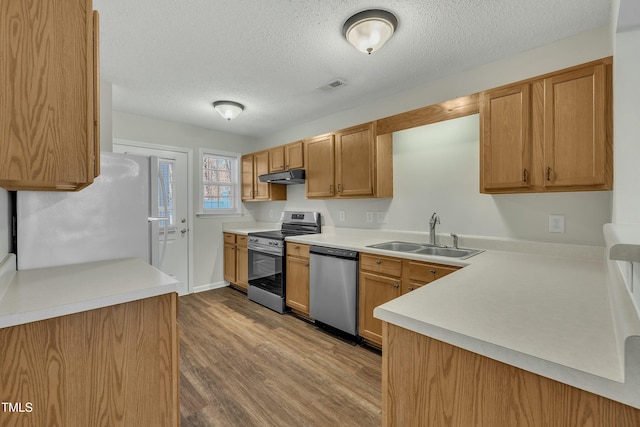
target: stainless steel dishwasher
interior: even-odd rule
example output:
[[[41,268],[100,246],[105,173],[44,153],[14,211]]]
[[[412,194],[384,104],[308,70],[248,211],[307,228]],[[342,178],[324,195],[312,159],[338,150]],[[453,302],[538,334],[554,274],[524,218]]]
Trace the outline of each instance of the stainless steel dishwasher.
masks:
[[[357,325],[358,283],[358,252],[348,250],[316,246],[310,246],[310,316],[318,322],[354,336],[358,335]]]

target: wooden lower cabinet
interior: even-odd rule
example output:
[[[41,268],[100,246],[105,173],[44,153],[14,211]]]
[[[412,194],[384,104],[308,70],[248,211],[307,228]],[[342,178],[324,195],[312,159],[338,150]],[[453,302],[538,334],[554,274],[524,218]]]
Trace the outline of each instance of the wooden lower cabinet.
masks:
[[[382,321],[373,317],[373,309],[378,306],[398,297],[402,294],[400,278],[383,276],[382,275],[361,271],[359,285],[359,323],[358,328],[360,336],[369,342],[378,345],[382,345]]]
[[[310,316],[309,297],[310,274],[309,265],[309,245],[294,243],[287,243],[286,272],[286,305],[298,313],[308,317]]]
[[[361,253],[360,258],[359,293],[359,335],[369,343],[378,347],[382,346],[382,321],[373,317],[373,311],[376,307],[458,270],[460,267],[443,265],[392,257]]]
[[[246,292],[248,289],[248,249],[247,247],[248,239],[247,235],[231,233],[224,233],[224,279],[234,287]]]
[[[468,351],[385,322],[383,326],[382,387],[382,425],[407,427],[416,426],[484,427],[507,426],[534,426],[557,427],[579,426],[630,427],[640,425],[640,410]]]
[[[177,320],[177,294],[172,293],[121,304],[11,327],[0,329],[0,401],[20,405],[23,410],[30,408],[30,412],[0,411],[0,425],[5,426],[179,426],[179,342]]]

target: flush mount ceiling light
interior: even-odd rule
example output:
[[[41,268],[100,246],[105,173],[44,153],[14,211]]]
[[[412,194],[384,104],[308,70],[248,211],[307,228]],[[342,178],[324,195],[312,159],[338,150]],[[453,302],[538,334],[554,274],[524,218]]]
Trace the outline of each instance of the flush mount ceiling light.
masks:
[[[235,118],[244,110],[244,106],[239,103],[231,101],[217,101],[212,104],[215,109],[221,116],[229,121]]]
[[[350,17],[343,25],[343,36],[353,45],[359,50],[369,54],[380,49],[391,37],[397,29],[398,23],[397,18],[390,12],[383,10],[374,9],[362,11]]]

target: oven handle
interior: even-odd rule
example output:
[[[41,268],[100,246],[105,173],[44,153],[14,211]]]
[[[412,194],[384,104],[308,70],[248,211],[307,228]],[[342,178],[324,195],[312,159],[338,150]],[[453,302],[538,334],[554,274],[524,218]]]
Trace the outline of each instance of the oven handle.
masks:
[[[248,246],[248,250],[252,252],[259,253],[267,255],[271,255],[276,257],[280,257],[284,256],[284,250],[281,248],[266,248],[261,246],[257,247],[250,244]]]

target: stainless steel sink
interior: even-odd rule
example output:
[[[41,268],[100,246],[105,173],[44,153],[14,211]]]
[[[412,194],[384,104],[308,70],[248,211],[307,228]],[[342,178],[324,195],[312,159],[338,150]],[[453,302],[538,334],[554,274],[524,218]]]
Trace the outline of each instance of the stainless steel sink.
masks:
[[[449,257],[461,259],[466,259],[483,252],[483,250],[463,248],[456,248],[437,246],[432,245],[398,241],[392,241],[366,246],[373,248],[386,250],[424,255],[431,255]]]

